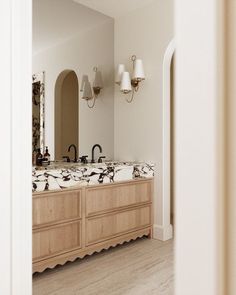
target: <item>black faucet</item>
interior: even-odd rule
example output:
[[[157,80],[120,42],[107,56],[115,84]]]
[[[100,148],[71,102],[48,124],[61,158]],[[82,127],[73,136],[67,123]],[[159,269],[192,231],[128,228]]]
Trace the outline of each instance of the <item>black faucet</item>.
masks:
[[[102,152],[102,148],[99,144],[95,144],[92,148],[92,158],[91,163],[95,163],[94,155],[94,151],[96,147],[98,147],[101,154]]]
[[[73,146],[74,150],[74,155],[75,153],[74,160],[75,164],[77,161],[77,149],[75,144],[71,144],[68,149],[68,152],[70,152],[70,150]]]

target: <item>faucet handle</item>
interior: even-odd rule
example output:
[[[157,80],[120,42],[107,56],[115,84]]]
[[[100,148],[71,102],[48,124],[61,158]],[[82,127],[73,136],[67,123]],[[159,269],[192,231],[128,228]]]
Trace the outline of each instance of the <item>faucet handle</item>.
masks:
[[[81,163],[86,164],[88,163],[87,157],[89,156],[87,154],[86,156],[82,156],[78,158],[81,160]]]
[[[102,159],[103,159],[107,158],[104,156],[100,156],[98,160],[98,163],[102,163]]]
[[[67,156],[63,156],[63,161],[66,162],[70,162],[70,158]]]

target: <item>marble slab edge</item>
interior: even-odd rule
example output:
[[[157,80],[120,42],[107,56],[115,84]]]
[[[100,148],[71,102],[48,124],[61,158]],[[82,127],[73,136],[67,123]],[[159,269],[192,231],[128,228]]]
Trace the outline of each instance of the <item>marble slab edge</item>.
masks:
[[[53,168],[49,167],[45,169],[38,170],[33,168],[32,175],[32,192],[38,192],[58,190],[66,189],[76,187],[93,185],[114,183],[124,181],[128,181],[134,179],[145,178],[149,178],[154,177],[155,173],[155,164],[151,163],[127,162],[115,162],[111,163],[103,163],[100,165],[77,165],[65,166]]]

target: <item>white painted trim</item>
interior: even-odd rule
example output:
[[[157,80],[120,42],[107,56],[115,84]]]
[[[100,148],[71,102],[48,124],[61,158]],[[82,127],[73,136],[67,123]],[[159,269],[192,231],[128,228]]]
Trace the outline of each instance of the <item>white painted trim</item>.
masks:
[[[174,38],[169,44],[165,52],[163,62],[163,136],[162,134],[163,142],[162,152],[163,164],[163,169],[162,173],[163,177],[162,187],[162,213],[163,211],[162,218],[162,225],[159,229],[173,228],[170,226],[171,204],[170,188],[171,182],[171,175],[170,171],[171,167],[171,65],[173,56],[176,48]],[[172,238],[172,235],[168,234],[167,237]],[[168,230],[169,233],[172,233],[172,230]],[[166,236],[163,233],[162,236]]]
[[[170,223],[169,226],[165,227],[154,224],[153,227],[153,238],[156,239],[163,241],[166,241],[173,238],[173,227]]]
[[[0,189],[1,204],[0,225],[1,241],[0,246],[1,256],[0,279],[1,277],[0,290],[0,294],[11,294],[11,189],[10,191],[11,185],[11,5],[10,1],[0,1],[0,24],[1,46],[0,62],[1,66],[0,77],[1,85],[0,106],[1,104],[0,127],[1,140],[0,149],[1,182]]]
[[[31,60],[32,56],[31,49],[31,44],[32,40],[31,33],[31,19],[32,15],[31,8],[32,0],[11,0],[0,2],[0,29],[2,41],[1,44],[1,70],[0,74],[1,84],[1,105],[0,128],[2,142],[0,146],[1,180],[0,192],[1,200],[0,228],[1,236],[1,259],[0,276],[1,280],[0,289],[0,294],[9,295],[32,295],[32,274],[31,270],[32,260],[32,228],[31,224],[32,220],[32,211],[31,202],[32,198],[31,185],[32,162],[31,151],[31,140],[32,136],[31,131],[32,120],[31,113]]]
[[[32,0],[12,0],[12,96],[12,145],[11,149],[12,153],[11,157],[12,163],[12,248],[12,294],[20,294],[28,295],[32,294],[32,203],[31,205],[32,197],[32,133],[31,129],[32,123],[32,64],[31,66],[32,54],[31,46],[32,42],[32,25],[31,21],[32,15]]]

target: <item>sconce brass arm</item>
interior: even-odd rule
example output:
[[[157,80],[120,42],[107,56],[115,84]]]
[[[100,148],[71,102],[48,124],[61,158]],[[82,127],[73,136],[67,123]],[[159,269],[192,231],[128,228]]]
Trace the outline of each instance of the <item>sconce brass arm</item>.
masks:
[[[95,106],[96,98],[96,97],[94,94],[92,98],[88,100],[87,101],[87,106],[91,109]],[[91,106],[89,103],[90,100],[93,100],[93,102]]]
[[[126,100],[129,104],[130,103],[132,102],[134,98],[135,92],[138,92],[139,88],[139,83],[140,85],[141,80],[131,79],[131,83],[132,89],[131,98],[129,99],[126,98]],[[131,58],[132,63],[133,61],[133,70],[134,68],[134,64],[137,58],[137,56],[136,55],[132,55]]]
[[[126,100],[129,104],[130,103],[133,101],[135,92],[135,91],[134,87],[132,90],[131,99],[127,99],[126,97]]]

